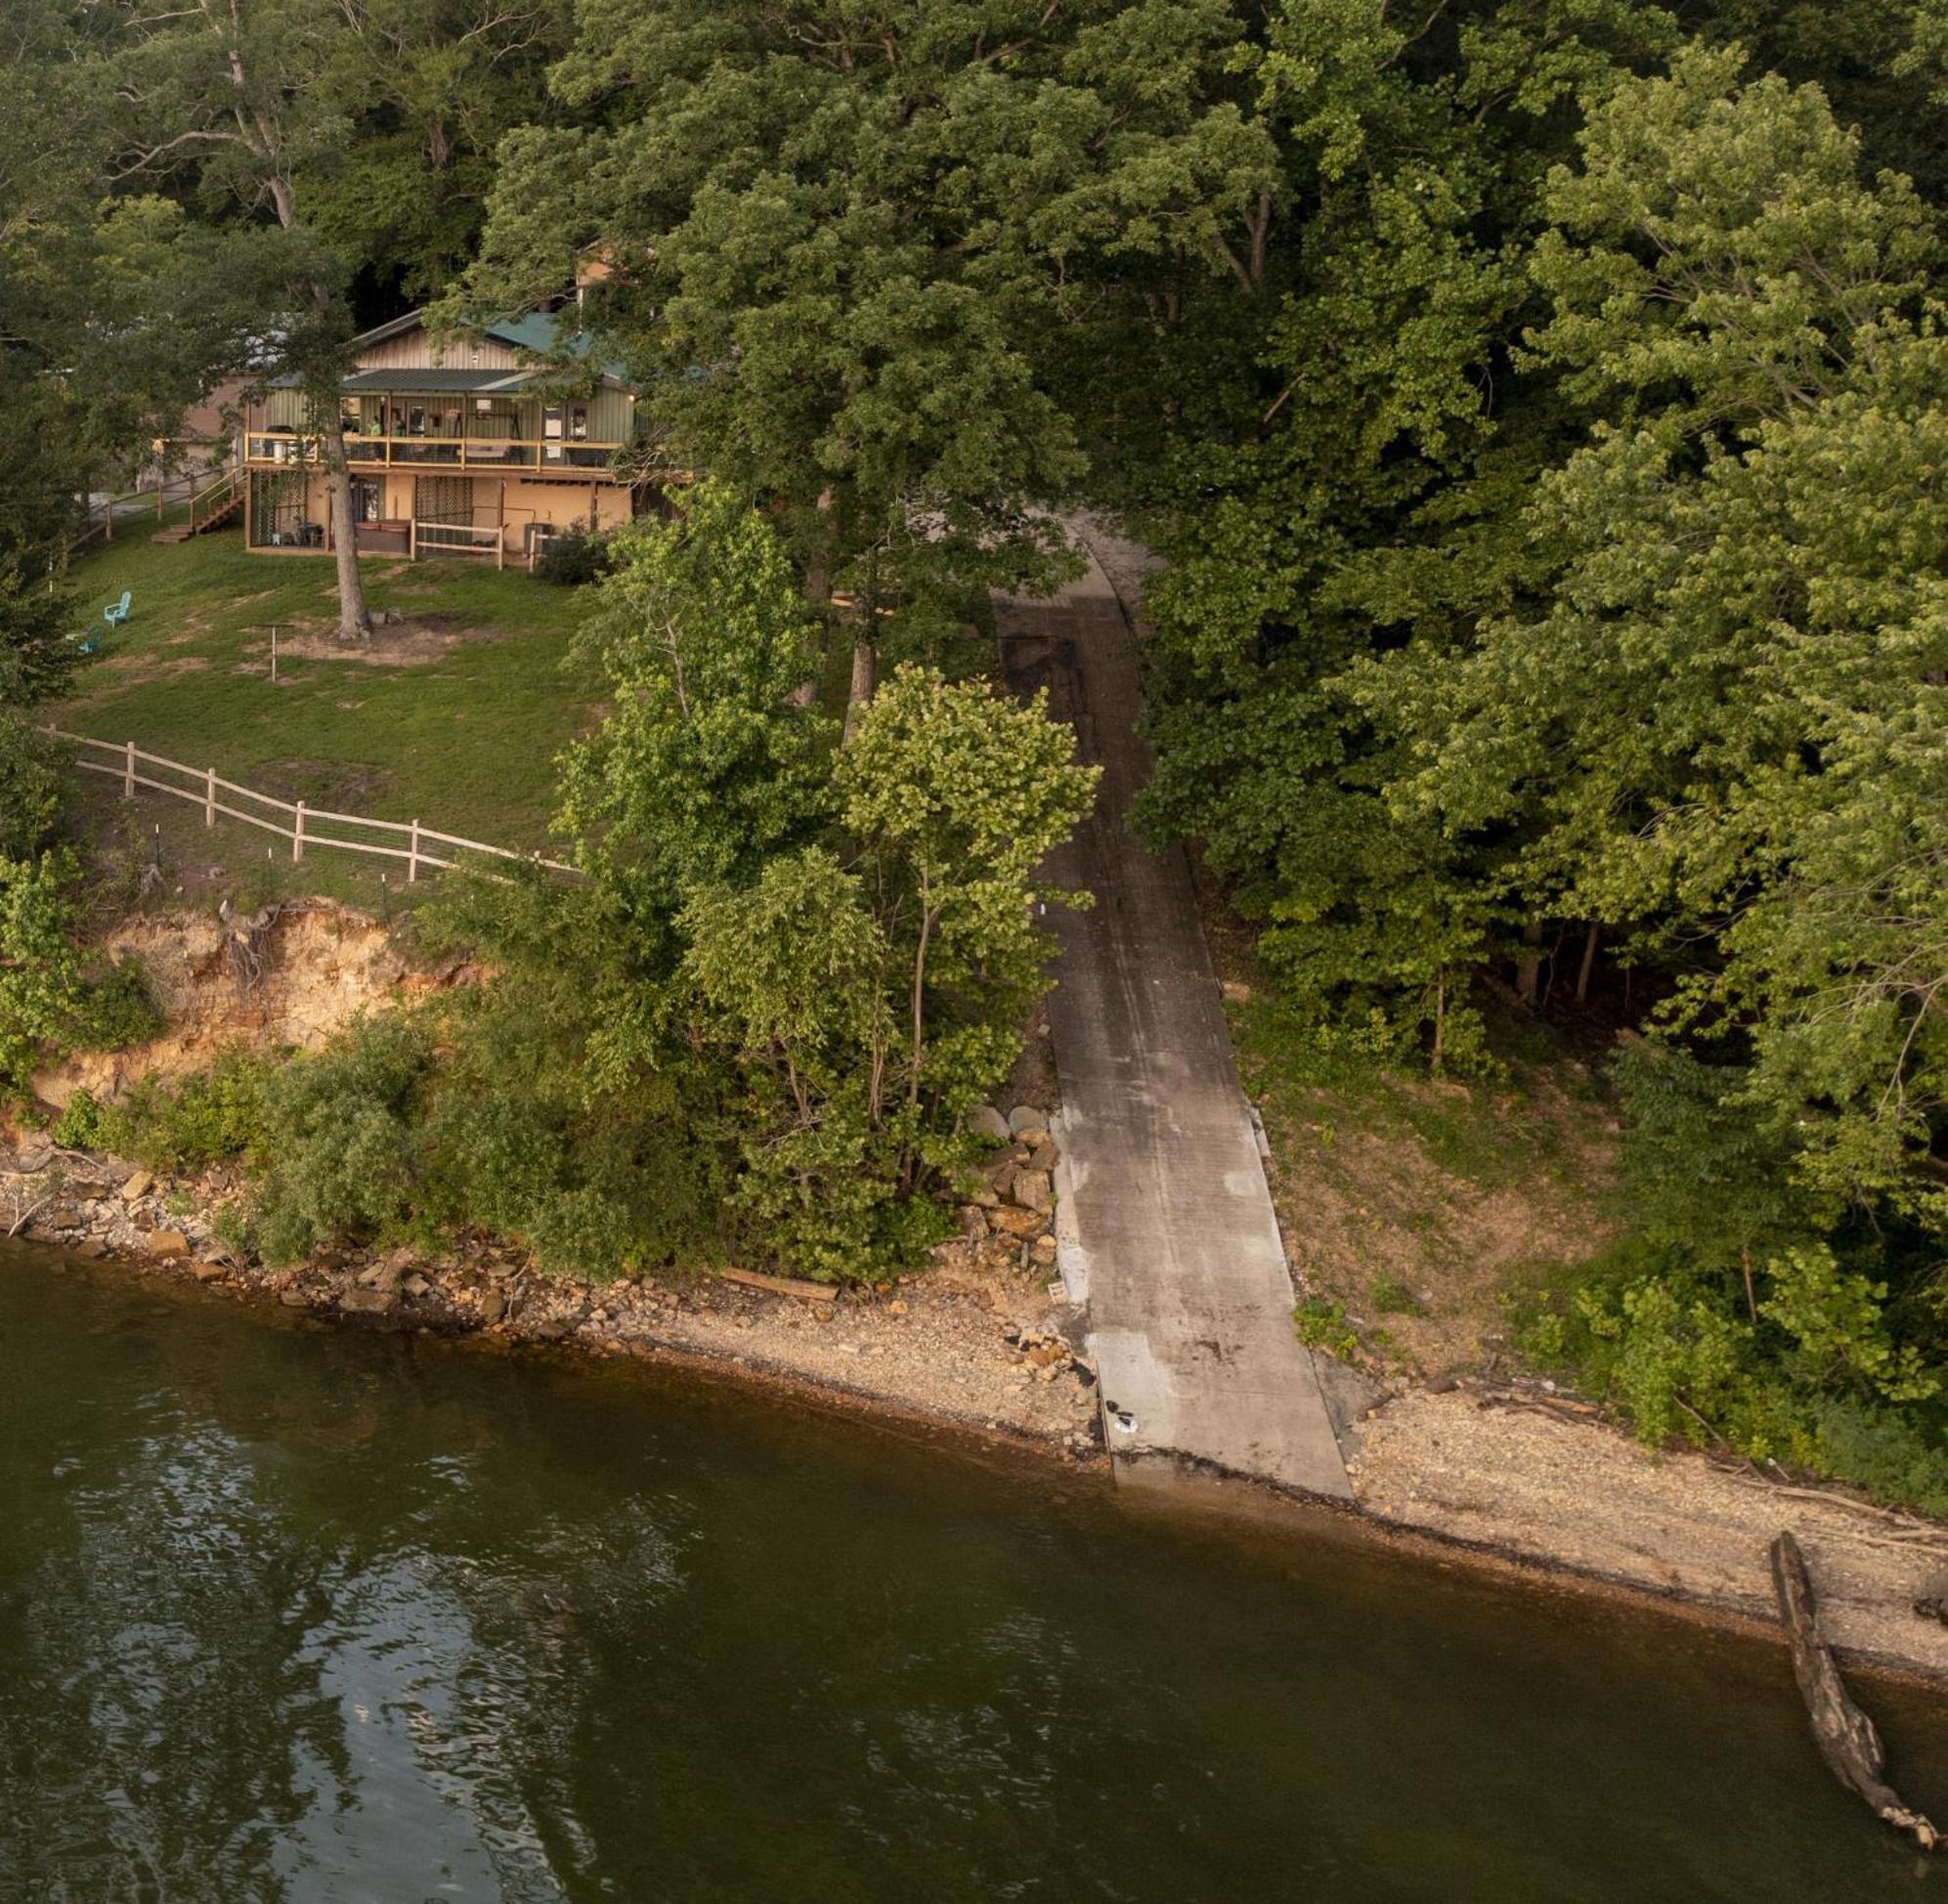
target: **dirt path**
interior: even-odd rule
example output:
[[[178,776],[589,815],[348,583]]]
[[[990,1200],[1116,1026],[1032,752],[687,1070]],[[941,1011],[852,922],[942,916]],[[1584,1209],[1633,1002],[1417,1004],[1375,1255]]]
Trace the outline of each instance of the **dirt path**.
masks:
[[[996,611],[1013,684],[1050,687],[1054,714],[1076,724],[1083,754],[1105,768],[1096,812],[1053,870],[1098,896],[1095,909],[1059,915],[1060,962],[1049,1017],[1061,1089],[1061,1269],[1071,1297],[1088,1308],[1087,1344],[1101,1374],[1105,1435],[1122,1476],[1168,1474],[1182,1457],[1307,1493],[1344,1498],[1349,1491],[1334,1426],[1313,1359],[1292,1330],[1293,1291],[1187,866],[1180,852],[1150,853],[1128,829],[1130,803],[1148,773],[1148,752],[1135,730],[1142,697],[1130,627],[1110,582],[1093,559],[1088,575],[1048,603],[1001,598]]]

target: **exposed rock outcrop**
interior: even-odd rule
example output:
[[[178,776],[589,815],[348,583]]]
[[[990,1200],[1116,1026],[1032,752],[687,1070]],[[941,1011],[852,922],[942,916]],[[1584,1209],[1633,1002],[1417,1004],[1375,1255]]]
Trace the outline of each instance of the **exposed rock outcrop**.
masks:
[[[316,1048],[364,1011],[473,979],[475,973],[461,963],[431,973],[412,966],[377,920],[329,900],[306,898],[245,916],[175,913],[128,919],[108,932],[99,948],[112,957],[137,957],[170,1027],[160,1038],[117,1053],[73,1055],[36,1076],[35,1092],[46,1102],[61,1106],[80,1089],[107,1100],[152,1073],[170,1080],[206,1067],[223,1049],[240,1044]]]

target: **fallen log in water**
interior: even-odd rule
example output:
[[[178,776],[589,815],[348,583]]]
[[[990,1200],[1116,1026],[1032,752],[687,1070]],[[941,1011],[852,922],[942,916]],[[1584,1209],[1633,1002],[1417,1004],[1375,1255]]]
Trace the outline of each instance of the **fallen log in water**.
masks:
[[[1815,1740],[1825,1760],[1842,1784],[1859,1795],[1887,1823],[1913,1835],[1924,1850],[1937,1849],[1940,1835],[1926,1817],[1908,1807],[1883,1780],[1885,1749],[1871,1719],[1853,1703],[1819,1627],[1812,1586],[1801,1550],[1791,1531],[1782,1531],[1771,1544],[1771,1566],[1779,1607],[1790,1637],[1796,1678],[1806,1705]]]

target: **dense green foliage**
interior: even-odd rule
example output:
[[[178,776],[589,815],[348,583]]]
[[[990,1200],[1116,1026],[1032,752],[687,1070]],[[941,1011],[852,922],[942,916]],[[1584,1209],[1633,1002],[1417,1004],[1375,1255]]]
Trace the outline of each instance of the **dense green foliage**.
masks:
[[[1047,954],[1035,908],[1062,898],[1035,870],[1085,811],[1096,773],[1073,763],[1069,730],[973,682],[911,666],[892,674],[841,752],[832,721],[796,691],[807,668],[812,624],[775,531],[725,484],[709,481],[675,523],[643,522],[620,538],[584,641],[610,686],[610,716],[565,759],[563,828],[578,839],[587,880],[455,878],[418,927],[430,951],[474,950],[494,977],[358,1026],[323,1050],[274,1066],[238,1060],[205,1079],[73,1110],[69,1133],[179,1170],[241,1158],[255,1175],[251,1237],[271,1260],[295,1260],[340,1237],[386,1241],[485,1230],[530,1246],[544,1266],[595,1276],[672,1267],[725,1249],[834,1281],[898,1273],[942,1233],[937,1199],[975,1159],[965,1118],[1012,1068]]]
[[[65,847],[48,847],[19,860],[0,855],[0,1103],[24,1095],[41,1059],[58,1050],[112,1050],[154,1034],[161,1022],[134,963],[113,964],[88,958],[79,945],[79,868]]]
[[[1948,781],[1938,477],[1942,406],[1938,204],[1885,162],[1912,151],[1923,183],[1937,185],[1938,105],[1915,100],[1903,10],[1883,10],[1883,86],[1865,86],[1808,15],[1795,33],[1767,20],[1768,74],[1740,48],[1682,38],[1656,10],[1551,9],[1560,37],[1524,35],[1514,8],[1410,52],[1378,25],[1344,86],[1346,172],[1321,166],[1320,208],[1264,330],[1251,414],[1184,438],[1146,499],[1173,567],[1156,588],[1153,827],[1194,835],[1263,930],[1260,949],[1325,1045],[1451,1067],[1484,1061],[1471,989],[1499,966],[1530,1005],[1589,983],[1615,1012],[1628,972],[1637,1020],[1667,1054],[1624,1073],[1631,1154],[1623,1249],[1534,1339],[1614,1395],[1653,1440],[1679,1432],[1861,1478],[1898,1468],[1938,1505],[1943,1290],[1948,858],[1938,821]]]

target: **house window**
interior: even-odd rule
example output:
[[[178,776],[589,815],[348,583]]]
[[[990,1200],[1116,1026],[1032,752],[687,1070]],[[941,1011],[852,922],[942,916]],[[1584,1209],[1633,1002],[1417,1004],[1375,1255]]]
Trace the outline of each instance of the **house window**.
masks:
[[[368,524],[383,519],[384,509],[383,485],[377,480],[354,478],[351,483],[351,511],[354,524]]]
[[[585,441],[587,437],[587,409],[585,405],[547,406],[543,411],[543,433],[549,441]]]

